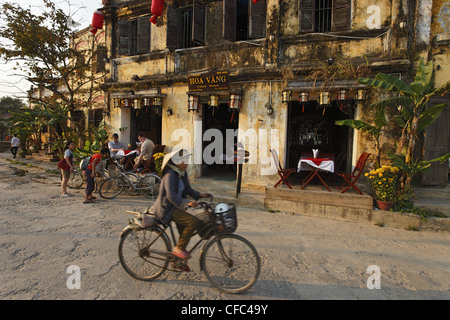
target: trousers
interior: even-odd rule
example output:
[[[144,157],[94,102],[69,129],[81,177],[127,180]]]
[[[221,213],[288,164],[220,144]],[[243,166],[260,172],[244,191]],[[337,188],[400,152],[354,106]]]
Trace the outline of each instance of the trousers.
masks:
[[[91,177],[91,175],[92,171],[88,169],[85,170],[86,183],[86,187],[85,192],[86,196],[90,196],[93,192],[95,188],[95,182],[93,177]]]
[[[177,229],[179,233],[179,240],[177,244],[177,247],[182,250],[185,251],[189,241],[197,229],[201,226],[202,222],[201,220],[189,213],[185,211],[181,210],[175,207],[172,214],[172,221],[176,222]]]

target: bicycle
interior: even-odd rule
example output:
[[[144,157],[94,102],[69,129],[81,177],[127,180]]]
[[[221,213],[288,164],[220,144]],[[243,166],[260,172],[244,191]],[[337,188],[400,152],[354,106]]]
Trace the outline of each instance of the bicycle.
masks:
[[[200,268],[212,286],[224,293],[241,293],[251,288],[256,282],[259,277],[261,266],[260,258],[255,248],[247,239],[233,233],[237,226],[236,207],[231,204],[224,204],[230,209],[220,212],[216,209],[224,203],[214,205],[211,200],[210,204],[203,202],[199,203],[200,209],[204,209],[203,217],[204,225],[195,233],[201,237],[188,252],[192,253],[205,241],[200,254],[199,260]],[[120,262],[127,273],[138,280],[153,281],[162,275],[166,270],[179,272],[184,271],[189,271],[186,261],[172,254],[172,249],[177,243],[171,223],[166,225],[156,218],[150,216],[152,221],[149,226],[143,227],[136,225],[130,220],[129,225],[122,231],[118,250]],[[143,215],[147,213],[126,212]],[[145,219],[149,219],[148,213]]]
[[[99,187],[99,192],[100,196],[106,199],[111,199],[121,194],[124,189],[131,195],[136,195],[140,193],[153,200],[157,198],[161,182],[161,178],[157,174],[151,173],[147,173],[142,176],[132,172],[125,172],[123,166],[116,161],[116,165],[121,169],[116,173],[117,175],[104,180]]]
[[[70,177],[68,181],[67,186],[71,189],[80,189],[85,181],[85,178],[82,172],[77,168],[79,166],[74,166],[74,171],[70,172]],[[104,163],[100,172],[100,176],[98,177],[101,181],[109,178],[109,174]],[[95,190],[97,190],[97,185],[98,187],[99,183],[96,178],[95,185]],[[62,175],[60,175],[61,180],[62,179]],[[103,160],[101,161],[105,161],[107,160]]]
[[[77,189],[81,188],[84,182],[84,177],[82,173],[75,167],[74,166],[74,171],[70,172],[70,176],[67,185],[67,187],[73,189]],[[62,180],[62,175],[60,177]]]

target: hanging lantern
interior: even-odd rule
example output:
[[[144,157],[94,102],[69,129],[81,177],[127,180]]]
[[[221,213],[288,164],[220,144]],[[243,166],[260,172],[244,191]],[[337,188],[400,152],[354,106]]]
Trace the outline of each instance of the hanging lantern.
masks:
[[[122,101],[122,106],[125,107],[131,107],[131,104],[129,99],[125,99],[123,100]]]
[[[305,105],[309,102],[309,93],[305,92],[301,92],[303,93],[300,93],[298,101],[302,107],[302,112],[304,112]]]
[[[97,33],[98,29],[102,29],[103,28],[104,16],[103,12],[99,10],[96,10],[93,15],[92,22],[92,28],[90,31],[91,33],[95,35]]]
[[[241,96],[237,94],[231,94],[230,97],[229,104],[229,108],[235,110],[239,111],[241,107]]]
[[[309,93],[305,92],[301,93],[299,96],[299,100],[297,100],[301,103],[305,103],[309,102]]]
[[[214,107],[218,107],[219,105],[219,97],[216,95],[210,95],[209,106]]]
[[[116,98],[114,99],[113,100],[113,107],[115,108],[119,108],[120,106],[120,100]]]
[[[367,97],[367,93],[365,89],[361,89],[357,90],[356,100],[361,101],[365,101]]]
[[[197,111],[198,113],[198,105],[199,97],[195,96],[189,96],[188,101],[188,112],[193,111]]]
[[[134,109],[138,110],[141,109],[141,101],[140,99],[136,99],[133,101],[134,107]]]
[[[150,22],[152,22],[155,26],[157,22],[157,18],[162,15],[164,6],[164,0],[153,0],[151,5],[151,9],[152,17],[150,18]]]
[[[157,97],[156,96],[153,100],[153,105],[156,106],[162,106],[162,102],[161,98]]]
[[[282,94],[282,101],[283,103],[287,103],[291,101],[292,93],[291,91],[283,91]]]
[[[321,92],[319,96],[319,104],[322,105],[329,105],[331,101],[329,92]]]
[[[148,98],[144,98],[142,101],[142,105],[145,107],[149,107],[151,104],[150,99]]]
[[[172,114],[173,116],[173,111],[171,107],[169,107],[166,111],[167,116],[170,117]]]
[[[347,92],[346,90],[339,90],[337,94],[337,100],[342,101],[348,100],[347,99],[348,97]]]

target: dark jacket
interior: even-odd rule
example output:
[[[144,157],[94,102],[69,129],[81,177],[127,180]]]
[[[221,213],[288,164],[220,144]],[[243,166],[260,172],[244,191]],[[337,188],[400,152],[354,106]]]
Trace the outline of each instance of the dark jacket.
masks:
[[[181,210],[185,210],[185,206],[190,200],[186,199],[187,194],[196,200],[198,200],[200,193],[192,188],[188,180],[187,173],[180,177],[178,173],[168,167],[163,176],[158,197],[155,202],[152,209],[153,213],[167,225],[171,220],[172,213],[175,207]],[[184,191],[182,195],[178,195],[179,179],[182,179],[184,186]]]

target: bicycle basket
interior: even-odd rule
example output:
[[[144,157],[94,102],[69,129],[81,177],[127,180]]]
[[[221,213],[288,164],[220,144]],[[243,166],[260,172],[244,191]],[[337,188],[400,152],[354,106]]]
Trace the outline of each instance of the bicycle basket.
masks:
[[[213,213],[216,226],[217,230],[221,233],[232,233],[236,230],[237,226],[237,222],[236,207],[232,204],[219,203],[215,207]]]
[[[108,173],[110,177],[119,177],[120,175],[120,169],[115,165],[109,165],[108,168]]]

